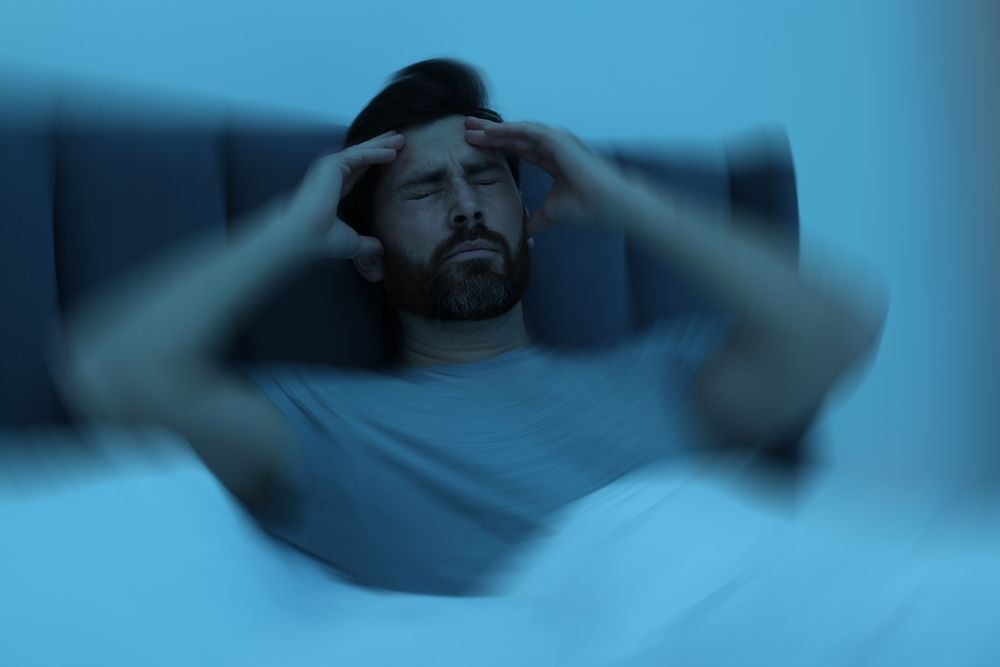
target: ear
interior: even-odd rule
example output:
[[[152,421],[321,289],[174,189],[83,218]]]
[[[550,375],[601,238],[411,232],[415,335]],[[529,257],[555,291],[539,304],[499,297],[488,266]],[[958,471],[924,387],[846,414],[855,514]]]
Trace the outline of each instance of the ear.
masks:
[[[356,269],[367,280],[372,283],[383,281],[384,271],[383,256],[379,254],[377,255],[361,255],[356,257],[352,260]]]

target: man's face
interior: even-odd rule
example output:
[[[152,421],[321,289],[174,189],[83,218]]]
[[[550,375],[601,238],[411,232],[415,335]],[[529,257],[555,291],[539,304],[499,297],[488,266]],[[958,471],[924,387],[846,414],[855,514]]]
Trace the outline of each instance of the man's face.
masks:
[[[384,244],[383,277],[388,297],[398,309],[429,318],[449,321],[490,319],[508,311],[518,303],[529,281],[530,263],[522,201],[507,164],[498,150],[474,146],[465,141],[464,117],[452,116],[404,132],[407,141],[395,160],[386,166],[375,192],[374,233]],[[454,254],[461,246],[484,245],[483,249]]]

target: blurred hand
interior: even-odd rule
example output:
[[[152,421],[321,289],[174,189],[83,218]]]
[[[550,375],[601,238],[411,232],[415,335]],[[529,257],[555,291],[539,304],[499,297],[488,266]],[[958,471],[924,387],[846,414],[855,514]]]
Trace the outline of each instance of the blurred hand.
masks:
[[[383,250],[381,243],[375,237],[360,235],[337,216],[337,209],[341,200],[355,185],[371,165],[388,163],[394,160],[405,142],[403,135],[390,131],[339,152],[321,156],[312,163],[301,183],[282,209],[280,224],[299,241],[322,257],[349,259],[359,256],[381,254]]]
[[[570,221],[603,220],[612,216],[615,198],[629,182],[625,173],[615,165],[589,147],[569,131],[533,122],[511,122],[497,123],[469,116],[466,119],[466,140],[472,145],[510,150],[523,159],[542,168],[553,177],[554,182],[541,207],[528,219],[528,232],[533,235],[552,225]]]

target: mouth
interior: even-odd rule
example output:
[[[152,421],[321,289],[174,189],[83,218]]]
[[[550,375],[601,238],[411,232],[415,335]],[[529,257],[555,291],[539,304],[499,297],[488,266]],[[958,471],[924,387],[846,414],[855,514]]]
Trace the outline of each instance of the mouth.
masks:
[[[462,251],[450,255],[447,259],[447,261],[458,260],[471,259],[479,257],[485,257],[497,254],[497,250],[487,249],[473,249]]]
[[[481,257],[485,257],[497,254],[498,250],[493,245],[485,243],[475,243],[471,244],[462,244],[448,255],[445,257],[445,261],[470,259]]]

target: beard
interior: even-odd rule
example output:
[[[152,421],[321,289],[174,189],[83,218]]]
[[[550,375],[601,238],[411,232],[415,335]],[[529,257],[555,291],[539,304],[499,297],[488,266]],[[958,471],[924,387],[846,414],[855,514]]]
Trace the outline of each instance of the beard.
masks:
[[[495,318],[511,310],[520,300],[530,280],[530,255],[527,243],[527,235],[523,229],[515,252],[503,236],[481,225],[472,228],[460,231],[439,246],[427,264],[416,263],[385,245],[384,264],[384,284],[387,296],[397,309],[430,319],[449,321],[483,320]],[[447,262],[445,256],[462,242],[483,240],[496,246],[500,255],[500,268],[496,266],[498,257],[490,256]]]

